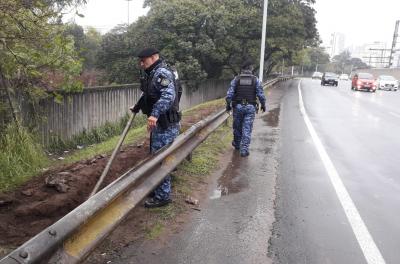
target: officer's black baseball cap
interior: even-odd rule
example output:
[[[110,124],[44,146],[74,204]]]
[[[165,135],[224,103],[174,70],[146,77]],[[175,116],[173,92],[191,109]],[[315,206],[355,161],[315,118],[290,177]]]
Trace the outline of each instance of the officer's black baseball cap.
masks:
[[[140,51],[137,56],[139,58],[144,58],[149,57],[155,54],[158,54],[159,52],[160,51],[155,48],[149,47],[151,48],[146,48]]]
[[[253,67],[253,61],[250,59],[247,60],[242,64],[241,69],[249,69],[252,65]]]

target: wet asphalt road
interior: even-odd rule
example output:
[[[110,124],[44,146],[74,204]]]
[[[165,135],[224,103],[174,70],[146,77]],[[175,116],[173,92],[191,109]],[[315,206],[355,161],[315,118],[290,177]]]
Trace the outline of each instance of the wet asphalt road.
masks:
[[[400,263],[399,243],[400,239],[400,163],[400,92],[378,91],[374,93],[350,91],[350,82],[340,82],[339,87],[321,87],[317,80],[303,79],[301,87],[305,109],[314,128],[365,225],[384,260],[376,263]],[[288,89],[282,102],[281,121],[281,159],[277,186],[276,215],[277,221],[274,226],[271,250],[274,257],[274,263],[368,263],[344,211],[333,186],[299,110],[299,96],[297,88],[297,82],[293,81]]]

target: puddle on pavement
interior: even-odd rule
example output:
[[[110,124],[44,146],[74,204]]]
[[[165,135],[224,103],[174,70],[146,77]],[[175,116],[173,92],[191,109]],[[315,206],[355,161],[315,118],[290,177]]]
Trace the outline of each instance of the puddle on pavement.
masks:
[[[268,126],[275,127],[277,127],[279,123],[279,120],[280,108],[275,108],[271,110],[263,117],[263,120],[267,122]]]
[[[240,192],[244,189],[248,187],[248,181],[240,171],[243,165],[241,163],[246,159],[241,158],[238,152],[235,152],[232,157],[232,159],[220,178],[219,178],[217,182],[217,186],[210,197],[210,199],[217,199],[227,195]]]

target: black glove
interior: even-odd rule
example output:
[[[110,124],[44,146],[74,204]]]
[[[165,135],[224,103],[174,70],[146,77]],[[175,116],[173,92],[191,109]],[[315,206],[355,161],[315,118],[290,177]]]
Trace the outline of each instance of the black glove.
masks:
[[[261,106],[261,108],[262,112],[266,112],[266,108],[265,104]]]
[[[228,112],[232,110],[231,101],[231,100],[226,99],[226,111]]]
[[[130,108],[131,111],[136,114],[140,111],[140,106],[137,104],[131,107]]]

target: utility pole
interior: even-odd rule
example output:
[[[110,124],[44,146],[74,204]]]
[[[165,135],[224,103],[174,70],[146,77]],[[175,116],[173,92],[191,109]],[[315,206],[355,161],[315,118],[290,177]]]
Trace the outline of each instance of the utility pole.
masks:
[[[268,1],[269,0],[264,0],[263,18],[262,33],[261,47],[260,58],[260,64],[259,79],[261,83],[263,82],[263,78],[264,62],[265,50],[266,32],[267,15]]]
[[[128,5],[127,11],[128,17],[127,16],[128,20],[127,18],[128,23],[128,27],[130,23],[130,15],[129,11],[130,7],[130,1],[133,1],[131,0],[124,0],[127,1]]]
[[[400,20],[397,20],[395,25],[395,29],[393,37],[392,45],[389,59],[389,63],[388,67],[390,68],[392,64],[393,55],[395,51],[395,47],[397,42],[398,34],[398,32]]]

